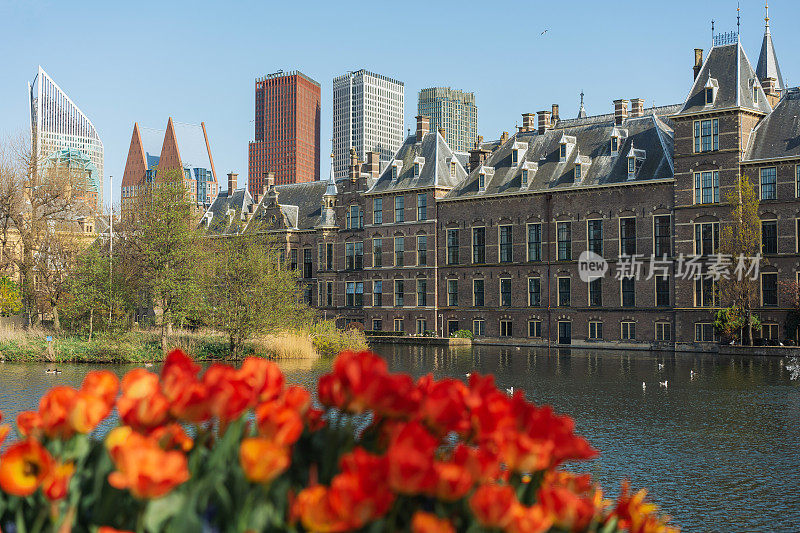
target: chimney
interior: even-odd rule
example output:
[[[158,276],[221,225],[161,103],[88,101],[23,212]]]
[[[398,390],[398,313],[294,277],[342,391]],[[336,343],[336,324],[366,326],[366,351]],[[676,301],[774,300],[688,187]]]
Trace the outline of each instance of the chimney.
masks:
[[[703,61],[703,49],[695,48],[694,51],[694,58],[695,56],[693,71],[694,75],[694,79],[696,79],[702,67]]]
[[[488,157],[491,152],[488,150],[482,148],[483,138],[482,136],[478,135],[477,140],[473,149],[468,153],[470,154],[469,161],[469,170],[472,171],[482,165]]]
[[[521,131],[527,132],[535,130],[535,113],[522,113],[522,127]]]
[[[416,142],[422,142],[423,136],[429,132],[429,127],[430,121],[429,117],[423,115],[419,115],[415,117],[417,122],[416,137]]]
[[[614,111],[615,119],[615,124],[620,126],[628,115],[628,107],[629,101],[625,99],[619,99],[613,101],[615,112]]]
[[[371,151],[366,153],[366,163],[362,165],[362,171],[366,172],[377,178],[379,174],[379,169],[380,167],[379,162],[380,160],[379,156],[379,152]]]
[[[446,139],[446,132],[445,128],[440,126],[438,129],[438,132],[442,139]]]
[[[264,186],[265,186],[265,191],[270,192],[268,191],[273,191],[275,186],[275,176],[274,172],[269,171],[271,172],[267,172],[267,173]]]
[[[509,134],[507,131],[503,131],[501,136],[500,139],[500,146],[504,145],[509,138]]]
[[[631,99],[631,108],[630,117],[640,117],[644,115],[644,99],[639,98]]]
[[[538,133],[542,134],[551,127],[551,112],[547,111],[537,111],[538,127]]]
[[[350,152],[349,177],[353,182],[357,179],[359,172],[359,162],[357,153],[354,147],[351,147]]]
[[[554,125],[559,121],[559,105],[554,103],[551,108],[552,109],[552,113],[551,120]]]
[[[234,173],[228,173],[228,196],[230,197],[237,187],[238,178],[238,174]]]
[[[778,89],[777,82],[776,78],[766,78],[761,81],[761,86],[771,106],[774,107],[778,104],[782,92]]]

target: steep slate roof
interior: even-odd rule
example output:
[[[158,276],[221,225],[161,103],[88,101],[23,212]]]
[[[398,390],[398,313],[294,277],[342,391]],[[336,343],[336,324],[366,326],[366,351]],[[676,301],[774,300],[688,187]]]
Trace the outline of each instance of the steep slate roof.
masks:
[[[791,157],[800,157],[800,87],[786,90],[784,96],[776,106],[772,113],[763,119],[754,130],[744,157],[745,161]]]
[[[756,71],[759,80],[763,81],[768,78],[772,78],[777,80],[777,89],[782,90],[786,88],[782,76],[773,44],[769,26],[769,19],[767,16],[766,20],[765,31]]]
[[[583,125],[551,129],[542,134],[533,131],[517,133],[490,155],[482,168],[491,171],[486,173],[484,191],[478,191],[479,167],[472,171],[469,176],[447,195],[447,199],[563,189],[576,186],[592,186],[628,182],[627,156],[634,148],[634,153],[641,155],[644,150],[644,159],[638,159],[634,182],[673,177],[672,148],[673,130],[655,114],[638,117],[625,119],[621,126],[615,126],[613,115],[606,121],[588,120]],[[529,144],[524,154],[520,153],[519,165],[512,166],[512,150],[517,142]],[[616,157],[611,154],[611,136],[615,128],[622,133]],[[561,162],[559,153],[561,140],[567,140],[571,145],[565,161]],[[574,171],[578,155],[582,164],[582,177],[576,181]],[[521,181],[522,169],[528,166],[528,186],[523,186]],[[576,123],[576,119],[559,123]]]
[[[389,192],[398,190],[428,187],[439,187],[452,188],[468,175],[459,158],[450,148],[438,132],[430,132],[424,135],[421,143],[417,142],[416,135],[408,136],[403,144],[395,155],[393,161],[402,160],[402,167],[399,172],[396,181],[392,179],[392,161],[390,161],[377,180],[366,192],[370,193]],[[425,158],[418,176],[414,177],[414,162],[417,157]],[[450,161],[456,161],[456,176],[451,178],[450,167]]]
[[[313,229],[319,223],[322,212],[321,204],[323,195],[328,187],[328,181],[311,181],[313,182],[281,185],[275,187],[278,205],[288,225],[285,229],[304,230]],[[275,206],[271,204],[271,195],[266,193],[255,209],[252,217],[244,231],[248,233],[268,231],[282,228],[276,228],[268,211]]]
[[[246,224],[242,214],[247,211],[250,205],[254,203],[252,198],[246,188],[235,190],[230,197],[228,191],[220,192],[214,200],[202,219],[201,224],[208,224],[207,228],[209,233],[219,235],[235,234],[241,232],[244,228]]]
[[[759,83],[759,92],[758,103],[754,102],[752,91],[753,84],[757,82],[757,76],[740,44],[735,43],[712,48],[692,86],[680,114],[688,114],[700,112],[740,107],[750,109],[767,114],[771,108]],[[704,88],[710,80],[716,80],[718,88],[713,104],[706,105]]]

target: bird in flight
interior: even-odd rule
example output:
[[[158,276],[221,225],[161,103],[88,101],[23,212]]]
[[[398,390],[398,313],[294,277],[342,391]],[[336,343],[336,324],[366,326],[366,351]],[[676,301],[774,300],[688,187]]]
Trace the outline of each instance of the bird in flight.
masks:
[[[546,29],[545,30],[541,32],[540,36],[543,35],[549,31],[550,30]]]

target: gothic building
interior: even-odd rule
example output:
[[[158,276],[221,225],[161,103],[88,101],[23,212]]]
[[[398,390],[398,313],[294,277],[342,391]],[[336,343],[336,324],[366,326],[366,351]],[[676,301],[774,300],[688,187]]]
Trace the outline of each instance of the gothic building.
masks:
[[[731,217],[724,198],[743,174],[756,184],[760,202],[764,264],[759,274],[761,339],[797,339],[797,332],[784,331],[786,313],[794,304],[778,288],[780,280],[798,280],[800,257],[800,89],[784,87],[767,20],[761,54],[754,68],[735,34],[717,35],[707,57],[697,48],[687,99],[675,105],[645,108],[643,99],[615,99],[611,113],[591,116],[582,106],[577,118],[560,118],[557,104],[549,110],[523,114],[522,127],[492,143],[479,140],[468,154],[451,150],[442,131],[429,131],[427,117],[418,116],[416,132],[408,136],[393,158],[381,166],[377,154],[369,153],[362,164],[352,149],[347,177],[314,183],[276,186],[268,175],[260,196],[235,188],[235,176],[210,207],[203,222],[215,234],[272,233],[283,243],[287,264],[299,270],[307,302],[345,323],[359,321],[368,329],[447,335],[465,328],[482,338],[511,338],[531,344],[644,348],[709,349],[718,341],[711,322],[718,303],[713,276],[685,277],[685,258],[696,257],[705,273],[718,250],[720,229]],[[600,256],[609,264],[606,276],[583,282],[579,258],[587,250]],[[638,276],[620,267],[633,257],[645,258]]]

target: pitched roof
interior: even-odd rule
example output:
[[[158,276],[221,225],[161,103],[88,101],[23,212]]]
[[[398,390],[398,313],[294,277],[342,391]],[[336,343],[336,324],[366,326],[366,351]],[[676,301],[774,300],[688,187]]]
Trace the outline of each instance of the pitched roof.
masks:
[[[768,78],[777,79],[777,89],[782,90],[786,88],[782,76],[775,51],[770,31],[768,16],[766,20],[765,30],[760,53],[756,69],[756,73],[758,77],[762,82]]]
[[[679,114],[690,114],[699,112],[741,107],[767,114],[771,109],[753,68],[739,42],[712,48],[692,86],[690,91]],[[705,87],[710,83],[717,87],[715,97],[712,103],[706,105],[705,96]],[[758,101],[754,102],[752,89],[754,85],[758,85]]]
[[[328,186],[328,181],[311,181],[313,182],[279,185],[274,188],[277,193],[277,203],[288,229],[301,230],[313,229],[320,221],[322,213],[322,198]],[[255,208],[252,217],[244,231],[248,233],[267,231],[277,229],[269,212],[275,208],[272,195],[268,191]]]
[[[235,234],[239,233],[244,229],[246,222],[243,217],[243,213],[249,210],[250,206],[254,203],[252,198],[246,188],[234,190],[231,196],[228,191],[219,193],[206,212],[201,222],[207,229],[210,234],[220,235]]]
[[[539,135],[537,131],[518,132],[490,155],[482,167],[477,168],[445,197],[449,199],[550,190],[580,186],[593,186],[673,177],[672,146],[673,131],[667,123],[654,114],[640,117],[629,117],[617,128],[612,115],[605,121],[587,121],[584,125],[553,128]],[[637,160],[635,177],[629,181],[627,156],[632,151]],[[611,137],[615,127],[621,134],[616,155],[611,153]],[[560,155],[560,143],[567,141],[567,156],[562,162]],[[520,152],[517,165],[512,163],[512,150],[516,147]],[[479,190],[478,183],[480,172],[484,172],[484,190]],[[576,162],[581,162],[581,177],[575,178]],[[523,169],[528,169],[528,185],[522,183]]]
[[[387,165],[375,183],[369,188],[368,193],[379,192],[385,192],[426,187],[453,187],[466,177],[467,173],[462,165],[460,156],[453,152],[438,132],[428,132],[423,137],[422,142],[417,142],[416,135],[408,136],[395,155],[393,160]],[[402,165],[398,172],[396,180],[392,178],[392,168],[394,161],[401,161]],[[457,162],[455,176],[451,176],[450,162]],[[420,163],[419,175],[414,176],[414,165],[415,161]]]
[[[783,97],[772,112],[760,122],[753,132],[745,154],[744,161],[753,160],[774,159],[788,157],[800,157],[800,88],[793,88],[786,91]]]

